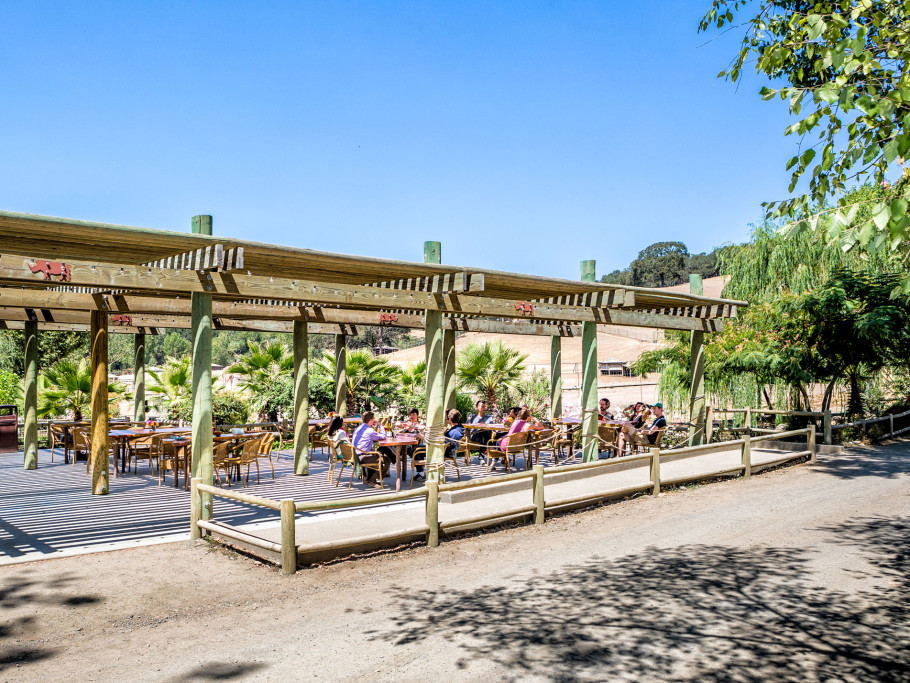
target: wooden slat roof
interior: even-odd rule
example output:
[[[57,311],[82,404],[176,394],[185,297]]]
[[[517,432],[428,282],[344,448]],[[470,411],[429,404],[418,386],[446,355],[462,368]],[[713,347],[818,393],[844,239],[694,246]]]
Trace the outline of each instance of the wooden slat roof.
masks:
[[[0,253],[58,261],[77,260],[126,265],[139,265],[216,244],[231,247],[242,247],[244,252],[244,269],[252,274],[282,278],[316,280],[330,283],[363,285],[397,279],[421,277],[463,271],[482,274],[484,278],[484,296],[520,300],[535,300],[619,289],[636,293],[634,309],[643,310],[692,306],[709,303],[745,306],[745,302],[695,296],[663,290],[585,282],[464,267],[389,260],[265,244],[218,235],[210,236],[0,211]]]

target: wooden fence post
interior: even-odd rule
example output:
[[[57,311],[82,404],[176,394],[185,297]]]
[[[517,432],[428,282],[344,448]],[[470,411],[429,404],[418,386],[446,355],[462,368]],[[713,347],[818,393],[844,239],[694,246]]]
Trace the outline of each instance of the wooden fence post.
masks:
[[[712,441],[713,435],[713,429],[714,409],[712,405],[708,405],[706,409],[705,438],[705,443],[709,445]]]
[[[538,525],[544,524],[545,520],[544,474],[544,465],[535,465],[533,469],[535,474],[534,478],[533,501],[536,507],[534,523]]]
[[[824,442],[827,446],[832,444],[832,419],[831,410],[829,409],[824,411],[823,416],[823,432]]]
[[[282,575],[288,576],[296,573],[297,563],[297,556],[295,514],[295,503],[293,499],[282,499],[280,503],[281,525],[281,571]]]
[[[814,464],[817,460],[816,455],[816,428],[814,424],[810,424],[807,440],[808,448],[811,454],[809,462]]]
[[[894,416],[893,414],[889,414],[889,436],[892,436],[894,432]]]
[[[201,518],[202,505],[203,505],[200,493],[197,488],[199,484],[203,482],[202,477],[193,477],[191,480],[191,523],[190,536],[191,540],[196,540],[202,538],[202,530],[198,527],[197,523]]]
[[[660,478],[660,448],[655,447],[650,449],[651,459],[651,467],[650,474],[652,482],[652,495],[657,496],[660,492],[661,485]]]
[[[426,497],[426,523],[429,528],[427,536],[427,546],[436,548],[439,544],[439,529],[438,506],[438,482],[434,481],[426,481],[427,492]]]
[[[752,419],[751,406],[747,406],[745,410],[745,420],[744,425],[746,428],[746,433],[751,437]]]
[[[746,432],[744,436],[742,450],[742,456],[743,476],[744,479],[749,479],[751,476],[751,437],[750,432]]]

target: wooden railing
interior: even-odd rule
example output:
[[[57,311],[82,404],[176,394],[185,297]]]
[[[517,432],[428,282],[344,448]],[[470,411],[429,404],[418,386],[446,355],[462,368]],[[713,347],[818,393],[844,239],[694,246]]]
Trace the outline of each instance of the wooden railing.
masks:
[[[538,465],[529,470],[500,476],[441,485],[433,481],[418,489],[357,498],[302,502],[286,499],[278,501],[223,489],[203,483],[201,478],[192,479],[191,539],[201,538],[204,532],[216,533],[226,538],[279,555],[283,575],[296,573],[298,553],[320,552],[426,534],[427,546],[438,546],[440,530],[502,522],[506,519],[531,515],[535,524],[544,524],[547,510],[576,506],[645,491],[653,495],[659,494],[662,486],[661,458],[683,459],[735,448],[740,449],[740,465],[712,471],[701,471],[691,478],[699,479],[735,475],[750,477],[753,469],[751,451],[754,444],[805,435],[807,451],[786,453],[776,460],[762,462],[760,467],[767,467],[809,455],[809,462],[816,461],[816,432],[814,424],[806,428],[755,437],[748,434],[738,440],[663,451],[655,446],[648,453],[548,468]],[[298,546],[296,535],[296,513],[391,503],[422,497],[425,502],[425,523],[419,527],[391,530],[386,533]],[[442,523],[439,518],[439,493],[491,486],[531,479],[532,500],[527,504]],[[602,489],[567,498],[547,500],[545,493],[546,479],[563,473],[587,470],[607,470],[635,462],[649,462],[648,480],[631,485]],[[275,543],[214,520],[213,502],[215,496],[279,511],[281,523],[281,543]],[[663,483],[674,485],[690,479],[676,477]]]
[[[835,431],[851,428],[861,427],[864,436],[868,425],[887,422],[888,430],[882,433],[881,437],[891,437],[899,435],[910,430],[910,418],[907,425],[901,426],[899,421],[910,416],[910,410],[880,417],[869,418],[841,424],[833,424],[832,418],[836,414],[829,410],[821,412],[801,411],[792,411],[772,409],[734,408],[723,408],[708,406],[706,417],[706,442],[711,442],[715,430],[714,423],[714,416],[718,414],[745,414],[744,427],[725,428],[724,431],[735,432],[749,431],[759,433],[777,434],[776,430],[766,429],[751,426],[752,414],[769,415],[777,415],[812,418],[816,420],[820,420],[824,443],[829,445],[833,443],[833,436]],[[897,419],[898,425],[894,427]]]

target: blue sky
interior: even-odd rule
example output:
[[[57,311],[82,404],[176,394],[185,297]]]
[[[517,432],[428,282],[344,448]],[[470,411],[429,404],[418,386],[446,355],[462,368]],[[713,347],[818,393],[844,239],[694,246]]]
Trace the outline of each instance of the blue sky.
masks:
[[[709,43],[696,27],[710,0],[651,2],[109,2],[52,2],[0,0],[0,79],[4,100],[0,110],[0,209],[188,231],[192,214],[211,213],[216,234],[330,251],[421,261],[423,240],[442,240],[444,262],[577,279],[580,259],[597,258],[599,275],[628,264],[640,249],[655,241],[682,240],[695,252],[748,237],[748,224],[760,220],[762,201],[784,197],[789,178],[783,166],[795,148],[782,134],[788,118],[782,102],[761,102],[755,77],[736,87],[715,78],[736,50],[735,34]]]

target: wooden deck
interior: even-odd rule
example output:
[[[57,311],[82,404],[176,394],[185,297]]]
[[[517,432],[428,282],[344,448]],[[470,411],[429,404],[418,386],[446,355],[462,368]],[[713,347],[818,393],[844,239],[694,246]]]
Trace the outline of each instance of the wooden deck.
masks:
[[[23,470],[23,452],[0,455],[0,565],[18,561],[128,547],[188,538],[190,507],[189,491],[175,487],[171,475],[161,487],[146,462],[141,464],[138,472],[110,478],[111,494],[93,497],[84,461],[71,465],[63,463],[62,453],[59,448],[52,463],[49,449],[40,449],[38,470]],[[255,470],[248,488],[235,482],[232,488],[272,499],[319,500],[350,498],[377,494],[377,490],[364,486],[356,477],[350,492],[346,488],[350,469],[346,469],[340,487],[328,482],[326,456],[317,451],[307,477],[293,476],[292,453],[284,451],[277,465],[273,481],[268,463],[262,463],[261,484],[255,484]],[[217,518],[233,525],[244,525],[277,522],[278,512],[218,498],[215,502]],[[461,467],[462,479],[488,475],[476,458],[469,467]],[[386,485],[395,481],[390,477],[385,480]]]

